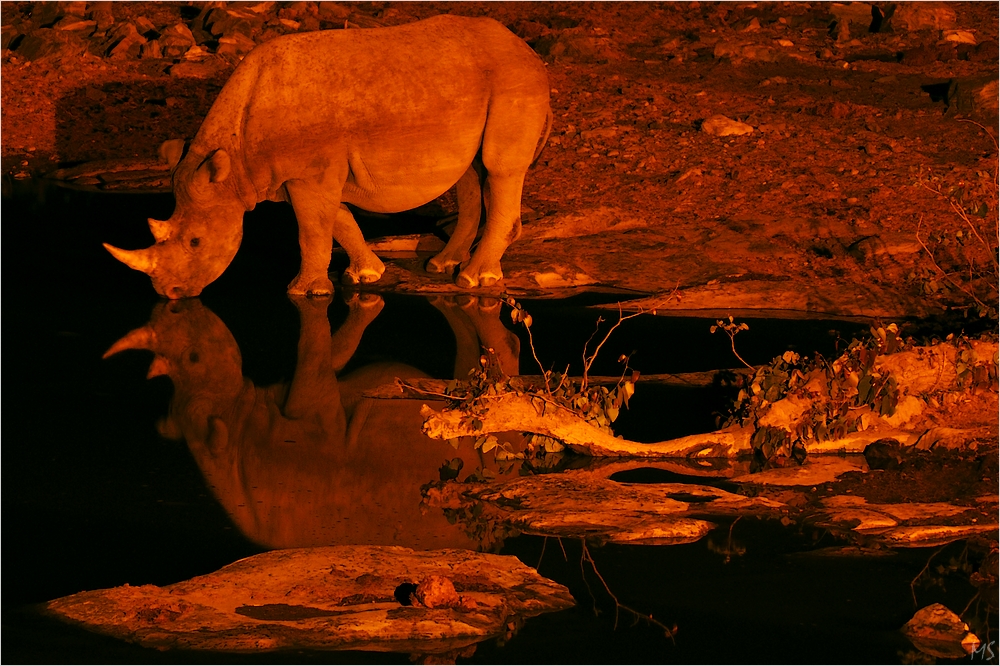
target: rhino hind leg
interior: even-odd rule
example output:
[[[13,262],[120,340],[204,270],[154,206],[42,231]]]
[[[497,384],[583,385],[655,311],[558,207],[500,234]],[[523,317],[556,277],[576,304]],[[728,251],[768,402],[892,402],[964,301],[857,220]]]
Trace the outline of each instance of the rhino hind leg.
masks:
[[[450,273],[455,267],[470,259],[470,250],[476,236],[482,215],[483,202],[482,185],[485,173],[482,164],[477,158],[457,183],[458,218],[455,230],[442,251],[427,262],[427,271],[434,273]]]
[[[524,176],[524,171],[509,175],[499,175],[491,173],[487,176],[484,189],[484,201],[486,205],[487,218],[484,233],[470,260],[462,264],[456,280],[457,285],[463,288],[486,287],[491,286],[503,278],[500,260],[509,245],[519,237],[521,228],[520,217],[520,202]]]

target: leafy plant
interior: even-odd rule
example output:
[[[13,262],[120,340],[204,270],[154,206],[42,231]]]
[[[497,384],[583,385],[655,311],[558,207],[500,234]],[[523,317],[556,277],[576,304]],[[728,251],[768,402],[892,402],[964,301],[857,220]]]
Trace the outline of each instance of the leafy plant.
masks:
[[[578,380],[570,376],[567,369],[562,373],[546,370],[538,359],[531,332],[532,316],[512,297],[503,293],[501,297],[509,309],[512,322],[523,325],[528,333],[531,351],[542,373],[544,386],[536,386],[522,378],[507,376],[502,370],[493,349],[485,349],[480,359],[480,367],[472,369],[466,381],[453,380],[447,383],[443,395],[451,400],[450,408],[463,412],[463,425],[476,432],[483,429],[482,417],[489,411],[491,404],[508,396],[521,397],[527,396],[540,417],[554,409],[567,409],[600,430],[613,435],[612,426],[633,395],[640,373],[629,366],[629,356],[621,355],[618,360],[622,367],[618,382],[612,387],[590,385],[589,372],[601,348],[616,328],[624,321],[643,312],[626,315],[619,312],[619,319],[589,354],[588,349],[604,319],[598,318],[598,328],[584,347],[582,377]],[[528,452],[516,451],[509,443],[500,441],[495,435],[485,433],[475,438],[474,447],[484,453],[494,452],[500,463],[511,463],[531,457],[543,457],[563,450],[562,444],[551,438],[533,434],[527,436]],[[460,444],[460,439],[448,440],[456,449]]]
[[[900,351],[904,345],[896,324],[871,326],[870,337],[863,340],[853,339],[844,354],[832,362],[818,354],[811,359],[806,359],[794,352],[789,351],[756,370],[753,375],[743,376],[736,381],[741,387],[726,425],[753,425],[755,429],[751,442],[755,457],[761,463],[791,459],[801,462],[805,459],[804,441],[838,439],[864,428],[864,414],[871,412],[884,416],[892,416],[899,401],[899,392],[890,373],[881,371],[874,365],[878,356]],[[789,396],[801,397],[812,404],[791,431],[758,423],[772,404]]]

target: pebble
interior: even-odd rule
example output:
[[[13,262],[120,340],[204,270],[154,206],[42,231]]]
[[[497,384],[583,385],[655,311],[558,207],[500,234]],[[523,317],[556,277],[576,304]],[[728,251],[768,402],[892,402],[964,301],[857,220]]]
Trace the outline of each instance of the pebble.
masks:
[[[721,115],[715,115],[705,120],[702,124],[702,131],[711,135],[718,136],[735,136],[750,134],[755,130],[750,125],[737,121],[732,120],[725,116]]]

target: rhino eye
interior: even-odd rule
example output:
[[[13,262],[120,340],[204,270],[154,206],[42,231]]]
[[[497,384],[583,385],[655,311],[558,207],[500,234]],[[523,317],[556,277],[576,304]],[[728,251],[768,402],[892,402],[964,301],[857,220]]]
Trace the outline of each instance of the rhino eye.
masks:
[[[192,352],[189,356],[189,360],[191,363],[195,363],[199,362],[199,354],[196,352]]]
[[[192,238],[190,241],[190,245],[193,247],[198,247],[200,243],[200,238]]]

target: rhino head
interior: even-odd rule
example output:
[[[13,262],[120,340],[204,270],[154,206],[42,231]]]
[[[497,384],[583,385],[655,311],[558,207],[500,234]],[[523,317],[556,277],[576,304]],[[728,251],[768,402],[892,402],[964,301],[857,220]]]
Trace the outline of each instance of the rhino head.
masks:
[[[124,250],[105,243],[104,247],[116,258],[131,268],[148,274],[157,293],[170,299],[194,297],[223,273],[237,253],[242,239],[242,218],[246,208],[240,197],[231,174],[231,159],[229,153],[222,148],[209,152],[191,150],[182,159],[184,140],[171,140],[163,144],[159,153],[171,165],[175,210],[169,220],[162,221],[149,218],[148,222],[156,243],[150,247],[138,250]]]
[[[193,440],[205,441],[210,439],[211,420],[221,414],[226,414],[244,390],[241,353],[235,339],[222,321],[198,300],[187,300],[182,302],[160,302],[154,309],[148,324],[132,331],[118,341],[104,354],[104,358],[129,350],[147,350],[155,354],[146,378],[166,376],[172,380],[175,390],[170,416],[159,424],[160,433],[169,438],[187,437]]]

